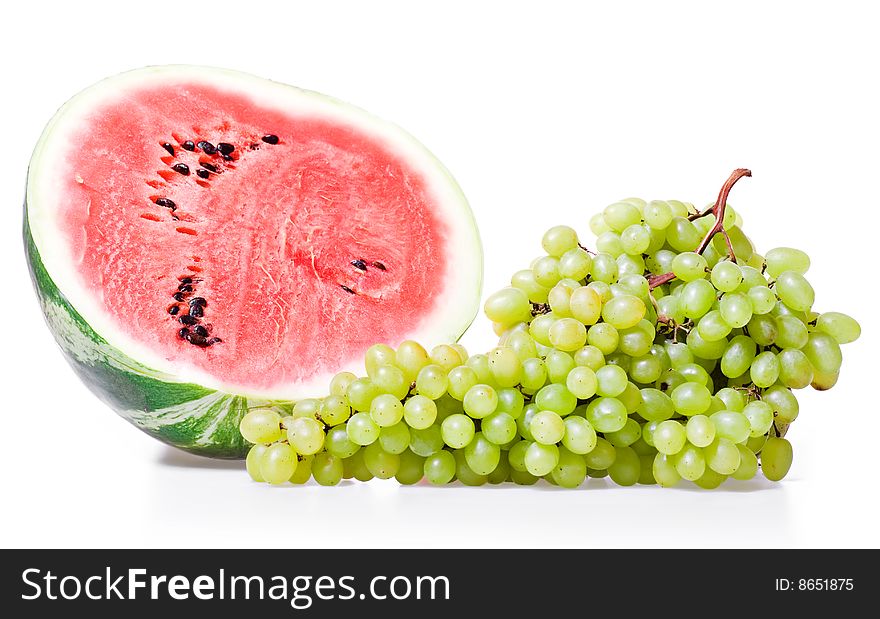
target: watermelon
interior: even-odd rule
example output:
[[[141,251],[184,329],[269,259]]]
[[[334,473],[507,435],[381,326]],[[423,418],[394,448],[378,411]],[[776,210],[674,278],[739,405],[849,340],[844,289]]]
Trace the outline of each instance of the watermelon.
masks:
[[[238,430],[239,419],[250,409],[267,406],[285,414],[298,399],[322,394],[336,371],[359,371],[365,350],[376,341],[394,346],[409,338],[429,343],[457,340],[478,311],[482,274],[482,250],[472,213],[458,185],[440,162],[404,130],[331,97],[232,71],[184,65],[138,69],[105,80],[76,95],[55,114],[38,142],[28,170],[23,237],[33,281],[47,323],[71,365],[90,389],[132,424],[164,442],[197,454],[225,458],[243,457],[247,447]]]

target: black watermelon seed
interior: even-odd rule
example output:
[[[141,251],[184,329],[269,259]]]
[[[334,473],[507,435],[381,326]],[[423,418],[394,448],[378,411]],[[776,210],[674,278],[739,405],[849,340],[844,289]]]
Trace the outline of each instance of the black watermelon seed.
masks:
[[[189,167],[183,163],[178,163],[171,167],[172,169],[181,174],[187,177],[190,173]]]
[[[382,263],[377,261],[374,261],[370,264],[374,267],[379,269],[383,271],[387,270],[386,266]]]
[[[193,141],[187,140],[181,144],[181,147],[185,150],[190,151],[194,151],[195,147],[195,145]]]
[[[175,315],[179,313],[180,307],[177,305],[173,305],[168,308],[167,312],[171,315]]]
[[[186,276],[179,278],[179,281],[183,284],[191,284],[193,281],[192,277]]]
[[[189,333],[185,338],[188,342],[200,347],[204,347],[208,345],[205,337],[203,336],[197,335],[193,333]]]
[[[273,145],[278,144],[279,140],[278,136],[273,134],[267,134],[262,137],[261,140],[266,143]]]
[[[352,289],[345,285],[341,284],[340,283],[341,288],[347,292],[351,294],[356,294],[356,292]]]
[[[196,324],[198,322],[196,318],[190,315],[186,314],[180,316],[178,320],[182,324],[189,326]]]
[[[223,160],[228,161],[234,161],[234,157],[228,154],[222,154],[221,156]]]
[[[160,197],[155,200],[155,204],[167,208],[171,209],[172,211],[176,210],[176,203],[168,198]]]
[[[193,297],[189,302],[190,306],[193,306],[198,305],[202,307],[203,307],[207,306],[207,302],[204,298],[200,297]]]
[[[164,148],[171,156],[175,156],[175,151],[173,146],[170,143],[166,142],[162,144],[162,148]]]
[[[203,169],[199,169],[196,173],[200,178],[204,179],[208,179],[210,175],[208,171]]]
[[[206,328],[202,325],[197,325],[193,327],[192,332],[197,335],[204,337],[208,336],[208,332]]]
[[[359,259],[351,261],[351,265],[360,270],[364,271],[368,268],[367,267],[366,263],[362,260]]]
[[[211,337],[207,342],[208,345],[211,345],[222,342],[222,339],[218,337]]]
[[[235,149],[234,145],[225,142],[221,142],[217,144],[217,149],[221,154],[226,155],[231,154]]]
[[[175,292],[172,296],[176,301],[180,301],[180,302],[184,301],[184,293],[180,292]]]
[[[205,153],[210,155],[215,153],[217,149],[214,145],[209,142],[205,141],[200,141],[195,145],[199,148]]]
[[[218,168],[212,164],[207,162],[200,162],[200,166],[205,169],[211,172],[217,173],[218,172]]]
[[[190,315],[197,318],[200,318],[204,316],[204,308],[200,305],[190,305]]]
[[[185,293],[189,292],[193,292],[194,289],[192,285],[188,284],[183,284],[183,283],[179,285],[178,290]]]
[[[182,338],[186,338],[190,333],[189,329],[185,327],[182,327],[178,332],[178,336]]]

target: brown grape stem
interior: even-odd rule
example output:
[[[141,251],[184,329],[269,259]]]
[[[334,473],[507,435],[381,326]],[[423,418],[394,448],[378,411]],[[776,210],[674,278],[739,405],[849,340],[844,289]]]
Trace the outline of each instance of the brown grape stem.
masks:
[[[730,259],[735,263],[736,259],[729,236],[723,226],[723,222],[727,204],[727,198],[733,186],[743,177],[752,177],[752,172],[746,168],[735,169],[723,185],[713,206],[705,211],[688,216],[688,220],[692,221],[712,213],[715,217],[715,223],[694,251],[702,255],[716,234],[722,233],[725,239]],[[653,289],[675,279],[675,275],[669,272],[659,275],[654,275],[648,278],[649,289]]]

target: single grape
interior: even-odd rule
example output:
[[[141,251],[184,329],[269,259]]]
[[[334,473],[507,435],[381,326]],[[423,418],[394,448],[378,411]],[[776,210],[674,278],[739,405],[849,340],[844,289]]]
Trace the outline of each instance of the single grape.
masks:
[[[240,432],[243,438],[251,443],[260,444],[268,444],[280,440],[282,435],[281,424],[281,416],[275,411],[268,409],[255,409],[250,411],[242,417],[239,427]]]
[[[719,411],[711,414],[710,419],[716,430],[716,438],[724,438],[736,443],[741,443],[746,441],[750,436],[752,427],[748,418],[742,413],[730,411]]]
[[[479,378],[473,369],[465,365],[461,365],[449,371],[448,376],[448,386],[447,391],[450,396],[461,402],[470,388],[478,384]]]
[[[497,412],[505,412],[515,419],[521,415],[524,407],[524,398],[523,394],[519,389],[511,388],[506,388],[497,391],[498,402]]]
[[[617,262],[613,256],[607,253],[598,253],[593,259],[591,273],[593,280],[610,284],[617,280],[618,274],[618,266]]]
[[[527,296],[530,302],[537,303],[547,303],[548,289],[540,285],[535,278],[534,272],[530,269],[525,269],[515,272],[511,278],[511,286],[524,292]]]
[[[548,289],[552,288],[561,278],[559,271],[559,259],[552,256],[545,256],[538,259],[532,263],[532,270],[534,274],[534,278],[538,284]]]
[[[343,458],[347,458],[351,456],[359,450],[360,446],[349,439],[345,426],[338,426],[331,429],[327,434],[324,443],[326,450],[336,456]]]
[[[611,204],[604,209],[603,214],[605,222],[611,230],[621,232],[631,225],[638,224],[641,220],[641,214],[637,208],[630,203],[621,201]]]
[[[761,452],[761,467],[766,478],[772,481],[778,481],[784,478],[792,465],[793,455],[792,447],[789,441],[784,438],[778,437],[771,437],[767,439]]]
[[[354,443],[358,445],[365,446],[370,444],[379,438],[379,427],[373,420],[369,414],[363,412],[359,412],[352,416],[346,424],[346,428],[349,439]]]
[[[380,479],[389,479],[397,473],[400,465],[400,456],[396,454],[392,454],[385,451],[377,441],[368,446],[363,451],[363,456],[364,464],[373,476]]]
[[[758,460],[756,455],[749,449],[745,446],[741,445],[735,445],[740,453],[740,464],[736,471],[732,474],[732,478],[739,480],[748,480],[753,478],[757,472],[758,466]]]
[[[779,380],[787,387],[797,389],[803,388],[809,385],[813,379],[813,369],[807,357],[801,350],[789,349],[784,349],[776,356],[779,363]]]
[[[627,411],[623,403],[618,399],[606,397],[600,397],[591,401],[588,405],[586,411],[586,418],[590,423],[594,429],[600,432],[613,432],[621,429],[625,425],[627,418]]]
[[[743,281],[743,276],[741,268],[735,263],[728,261],[719,261],[712,269],[710,279],[715,288],[723,292],[731,292],[737,289]]]
[[[432,425],[437,417],[437,407],[434,401],[429,398],[422,395],[414,395],[409,398],[403,407],[403,416],[409,426],[416,429],[424,429]]]
[[[677,255],[672,262],[672,271],[675,276],[681,280],[687,282],[693,281],[701,278],[705,278],[706,274],[707,264],[706,260],[702,255],[692,252],[684,252]]]
[[[335,375],[331,381],[329,388],[329,392],[331,395],[342,396],[346,395],[348,387],[353,381],[357,379],[356,375],[350,372],[340,372]]]
[[[697,331],[702,339],[707,342],[715,342],[724,339],[731,332],[732,327],[723,317],[720,311],[716,310],[712,310],[705,314],[699,321],[697,325]]]
[[[437,423],[423,430],[410,429],[410,449],[419,456],[427,457],[441,450],[444,445],[441,428]]]
[[[543,410],[536,413],[532,418],[529,425],[530,433],[536,442],[546,445],[555,444],[562,440],[565,430],[565,425],[562,419],[557,413],[547,410]]]
[[[579,247],[575,247],[570,249],[560,256],[558,269],[562,277],[580,281],[585,279],[589,273],[592,265],[592,259],[588,253],[583,249]]]
[[[605,323],[598,323],[590,328],[587,334],[587,342],[591,345],[599,349],[603,354],[608,355],[612,353],[617,349],[620,339],[618,331],[612,325]]]
[[[487,480],[489,484],[495,485],[504,483],[510,479],[511,471],[507,458],[506,452],[502,451],[497,465],[494,470],[487,475]]]
[[[686,416],[690,416],[704,413],[709,408],[711,401],[711,394],[706,386],[695,383],[684,383],[673,390],[671,395],[672,401],[676,411]]]
[[[326,486],[332,486],[336,485],[343,479],[344,473],[344,467],[342,459],[327,452],[320,452],[313,457],[311,468],[312,476],[319,485]]]
[[[493,471],[498,465],[501,454],[500,447],[494,443],[485,438],[481,432],[477,432],[472,440],[464,449],[464,454],[468,465],[477,475],[487,475]]]
[[[786,271],[791,271],[802,275],[807,272],[810,266],[810,260],[807,254],[799,250],[792,248],[781,247],[769,250],[766,254],[765,259],[767,271],[771,278],[776,278]]]
[[[714,425],[710,418],[704,415],[696,415],[689,418],[686,425],[686,439],[692,444],[698,447],[705,447],[712,443],[715,438],[716,430]]]
[[[799,405],[797,399],[790,390],[782,386],[775,385],[763,391],[763,401],[769,405],[773,410],[776,419],[781,423],[791,423],[797,418],[799,411]]]
[[[246,459],[246,469],[251,478],[257,482],[265,482],[260,469],[262,458],[269,446],[259,443],[253,445],[248,452]]]
[[[701,236],[694,224],[683,217],[677,216],[672,219],[667,230],[667,242],[676,252],[691,252],[697,247],[701,240]]]
[[[550,381],[556,383],[564,383],[570,371],[576,366],[573,357],[569,354],[565,352],[553,349],[547,352],[545,360],[545,365]]]
[[[606,439],[616,447],[627,447],[632,445],[638,441],[641,437],[641,427],[636,420],[629,418],[626,422],[623,428],[615,432],[609,432],[605,434]]]
[[[290,444],[298,454],[305,455],[311,455],[316,453],[321,450],[324,445],[325,438],[325,434],[323,425],[314,419],[306,418],[298,418],[293,420],[290,426],[287,430],[287,437]]]
[[[512,325],[519,322],[528,321],[531,317],[530,311],[531,307],[527,294],[518,288],[508,287],[493,293],[486,301],[484,305],[484,312],[490,320],[506,325]]]
[[[732,327],[737,328],[745,326],[751,319],[753,315],[752,304],[747,295],[734,292],[723,294],[719,305],[719,309],[721,316],[726,323]]]
[[[349,403],[354,410],[360,412],[368,412],[373,399],[379,394],[379,390],[375,386],[369,378],[358,378],[350,383],[346,391],[346,397]]]
[[[680,481],[681,477],[676,468],[674,461],[674,457],[668,456],[659,452],[654,458],[652,468],[653,475],[658,484],[664,487],[673,487]]]
[[[840,369],[842,362],[842,356],[839,344],[832,336],[822,332],[814,332],[809,335],[807,343],[802,349],[813,368],[816,374],[836,374]]]
[[[650,228],[641,224],[632,224],[622,231],[620,235],[620,239],[621,245],[625,253],[632,255],[639,255],[647,251],[651,241],[651,235]]]
[[[595,372],[596,384],[596,391],[600,396],[611,397],[615,397],[621,394],[626,387],[628,381],[626,371],[620,367],[615,365],[605,365]]]
[[[383,365],[395,364],[396,358],[396,352],[390,347],[384,344],[376,344],[367,349],[365,356],[365,367],[368,375],[371,379],[376,369]]]
[[[776,293],[780,300],[795,311],[802,311],[809,310],[814,301],[815,295],[814,290],[804,276],[799,273],[792,271],[785,271],[778,276],[775,283],[775,287]]]
[[[587,469],[586,465],[582,456],[572,452],[562,446],[559,450],[559,455],[557,464],[551,472],[552,480],[561,487],[566,488],[576,488],[586,479]]]
[[[595,448],[597,440],[596,432],[586,419],[575,415],[564,418],[564,422],[565,428],[562,440],[562,444],[569,450],[574,453],[582,455],[587,454]]]
[[[707,466],[704,471],[703,475],[698,479],[694,480],[694,484],[703,489],[708,490],[714,489],[721,485],[727,478],[727,476],[718,473]]]
[[[594,448],[584,456],[588,468],[595,470],[605,470],[613,464],[617,456],[617,452],[612,444],[604,438],[598,437]]]
[[[424,477],[424,463],[426,459],[413,453],[407,450],[400,454],[399,468],[394,478],[402,485],[412,485],[417,483]]]
[[[564,416],[572,413],[577,405],[577,399],[563,384],[551,384],[544,387],[536,393],[533,400],[536,406],[541,410],[546,410],[555,412],[560,416]]]
[[[611,299],[602,307],[602,317],[605,322],[610,324],[618,330],[632,327],[639,323],[644,317],[646,312],[646,307],[644,302],[638,297],[631,295],[622,295]]]
[[[548,254],[557,257],[561,256],[566,252],[578,246],[578,236],[575,230],[567,226],[561,225],[549,229],[544,235],[542,241],[542,247]]]
[[[557,466],[559,459],[559,448],[555,445],[547,445],[535,442],[532,442],[526,450],[524,457],[524,461],[527,471],[533,475],[541,477],[550,473]]]
[[[715,290],[711,283],[704,279],[697,279],[684,285],[679,296],[679,302],[681,309],[685,316],[693,319],[697,319],[701,317],[709,311],[715,299]]]
[[[773,410],[770,404],[764,401],[757,400],[746,404],[741,413],[745,416],[749,423],[750,429],[749,436],[753,438],[761,436],[767,433],[773,424]]]
[[[832,336],[838,344],[845,344],[855,341],[860,337],[861,331],[859,323],[851,317],[845,314],[837,312],[827,312],[820,315],[816,322],[816,329]]]
[[[408,394],[410,383],[401,369],[394,365],[383,365],[376,368],[371,379],[376,387],[383,393],[392,395],[398,400],[402,400]]]
[[[475,433],[475,426],[473,420],[469,417],[463,414],[453,414],[446,418],[441,425],[441,431],[444,443],[454,449],[462,449],[473,440]]]
[[[561,318],[552,325],[549,330],[549,337],[551,344],[559,350],[568,351],[574,351],[584,346],[587,340],[587,335],[585,325],[573,318]]]
[[[704,454],[707,466],[714,471],[722,475],[731,475],[739,468],[741,461],[741,456],[738,447],[731,440],[721,437],[716,437],[712,443],[704,448]]]
[[[260,472],[260,476],[267,482],[271,484],[280,484],[288,481],[293,474],[298,464],[297,454],[291,446],[285,443],[276,443],[266,448],[261,455],[259,460]]]
[[[755,385],[761,388],[769,387],[775,383],[779,375],[779,363],[775,354],[770,351],[766,351],[757,355],[752,362],[750,370],[750,378]]]
[[[753,315],[746,328],[750,336],[758,346],[768,346],[774,343],[778,332],[776,320],[772,315]]]
[[[644,212],[644,217],[645,223],[653,229],[664,230],[668,227],[672,220],[673,215],[672,210],[668,203],[658,200],[653,200],[646,205]]]
[[[384,451],[393,454],[401,454],[409,447],[411,439],[410,429],[405,422],[400,422],[392,426],[381,428],[378,443]]]
[[[417,342],[410,340],[406,340],[400,344],[395,354],[395,362],[398,368],[402,370],[408,382],[414,381],[422,368],[430,363],[429,355],[425,349]]]
[[[481,430],[485,439],[497,445],[506,445],[512,441],[516,436],[517,428],[516,419],[507,413],[503,412],[496,412],[483,419],[481,425]]]
[[[652,433],[652,440],[655,448],[661,453],[669,455],[673,455],[681,451],[685,445],[687,437],[685,428],[679,422],[671,420],[660,422]]]
[[[645,388],[641,390],[641,402],[637,409],[638,414],[647,421],[664,421],[671,418],[675,414],[674,404],[669,395],[657,389],[651,388]]]
[[[799,349],[804,347],[808,340],[809,334],[806,326],[802,320],[794,316],[780,316],[776,318],[777,328],[777,336],[774,343],[780,348],[786,348]]]
[[[612,480],[619,485],[624,486],[631,486],[638,482],[641,471],[641,463],[639,458],[635,451],[629,447],[615,447],[616,454],[614,462],[608,468],[608,473]]]
[[[740,376],[749,370],[756,355],[757,349],[755,342],[749,336],[739,335],[730,340],[721,359],[721,370],[724,375],[728,377],[733,378]]]
[[[492,413],[496,410],[498,403],[498,399],[496,391],[490,386],[482,384],[477,384],[470,388],[465,394],[463,400],[463,407],[466,414],[476,419],[481,419]]]
[[[405,413],[399,397],[386,393],[375,397],[371,405],[370,416],[373,422],[380,427],[387,427],[399,423]]]
[[[449,345],[442,344],[433,348],[430,356],[432,364],[439,366],[448,372],[464,363],[467,360],[462,358],[459,351],[455,348]]]
[[[747,296],[752,307],[753,314],[757,314],[761,315],[769,313],[774,307],[777,300],[775,295],[771,289],[765,285],[759,285],[750,288],[747,292]]]
[[[692,445],[687,445],[673,457],[675,468],[679,475],[683,478],[690,481],[694,481],[700,478],[704,474],[706,467],[705,457],[702,449]]]

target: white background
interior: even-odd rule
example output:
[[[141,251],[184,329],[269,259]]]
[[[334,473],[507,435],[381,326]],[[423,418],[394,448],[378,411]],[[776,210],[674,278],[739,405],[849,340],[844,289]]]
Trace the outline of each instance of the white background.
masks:
[[[876,280],[880,98],[877,91],[878,17],[868,3],[757,2],[717,3],[407,2],[144,2],[7,3],[0,28],[0,55],[3,59],[0,254],[4,278],[0,474],[0,546],[202,546],[652,547],[878,547]],[[592,481],[576,492],[549,487],[400,487],[395,481],[277,488],[251,483],[240,464],[208,461],[168,449],[117,418],[76,380],[45,327],[27,275],[19,233],[27,160],[45,122],[69,96],[106,75],[147,64],[201,63],[235,68],[341,97],[404,126],[433,150],[456,175],[477,214],[486,250],[486,291],[500,287],[538,252],[541,230],[559,222],[573,225],[589,240],[588,217],[611,201],[631,195],[709,203],[733,167],[751,167],[755,178],[740,181],[731,198],[760,250],[789,244],[809,251],[818,310],[845,310],[863,322],[863,339],[846,347],[843,374],[832,392],[800,392],[801,414],[789,435],[795,446],[795,464],[785,482],[728,484],[716,491],[646,487],[619,488]],[[494,342],[488,324],[480,317],[463,341],[473,352]]]

